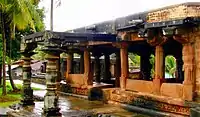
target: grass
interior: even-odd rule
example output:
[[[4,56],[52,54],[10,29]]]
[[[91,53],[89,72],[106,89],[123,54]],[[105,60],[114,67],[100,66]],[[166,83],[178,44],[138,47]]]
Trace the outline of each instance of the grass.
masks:
[[[6,86],[7,94],[6,96],[1,96],[2,92],[2,88],[0,88],[0,107],[7,107],[9,106],[17,103],[20,102],[21,98],[21,91],[14,92],[12,91],[12,87],[10,83],[11,82],[6,82]],[[22,84],[15,84],[18,89],[22,90]],[[31,89],[36,90],[40,90],[40,88],[36,88],[34,87]]]

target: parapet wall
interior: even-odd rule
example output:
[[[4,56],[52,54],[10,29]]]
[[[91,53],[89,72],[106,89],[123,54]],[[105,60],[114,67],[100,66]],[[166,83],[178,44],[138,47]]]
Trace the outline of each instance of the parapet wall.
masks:
[[[174,5],[167,7],[162,8],[152,12],[149,12],[147,16],[147,22],[156,22],[167,21],[171,20],[184,18],[189,17],[200,17],[200,3],[186,3],[184,4]]]

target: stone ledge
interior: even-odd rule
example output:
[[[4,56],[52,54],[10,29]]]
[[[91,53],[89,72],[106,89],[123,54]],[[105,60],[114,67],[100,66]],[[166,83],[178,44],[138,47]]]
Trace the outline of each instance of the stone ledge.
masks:
[[[109,104],[113,104],[121,106],[121,107],[130,111],[137,112],[144,114],[146,114],[152,116],[157,116],[161,117],[159,116],[170,117],[184,117],[186,116],[180,115],[169,113],[163,112],[150,109],[143,108],[136,106],[129,105],[125,104],[123,104],[116,102],[112,101],[108,101]]]

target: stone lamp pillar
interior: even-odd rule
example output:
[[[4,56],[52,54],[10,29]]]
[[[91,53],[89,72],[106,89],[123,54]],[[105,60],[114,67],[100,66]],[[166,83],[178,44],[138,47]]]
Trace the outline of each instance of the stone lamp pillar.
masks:
[[[22,98],[21,102],[23,106],[32,105],[34,105],[33,92],[32,88],[31,87],[31,69],[30,62],[31,64],[31,59],[30,57],[35,53],[33,52],[22,52],[23,57],[22,60],[24,61],[23,64],[23,77],[22,75],[23,81],[23,89]]]
[[[61,116],[60,109],[58,106],[58,100],[59,98],[57,93],[56,92],[56,79],[58,78],[58,74],[56,73],[58,73],[57,64],[59,58],[59,54],[57,53],[60,53],[58,49],[56,48],[49,48],[42,50],[44,51],[48,54],[46,56],[47,61],[46,76],[45,74],[47,88],[46,89],[47,92],[46,93],[44,99],[44,108],[43,108],[45,116]]]

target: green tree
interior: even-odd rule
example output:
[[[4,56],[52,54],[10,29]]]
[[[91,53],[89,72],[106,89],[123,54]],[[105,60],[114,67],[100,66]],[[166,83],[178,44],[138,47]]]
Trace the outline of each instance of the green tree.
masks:
[[[176,61],[175,57],[171,56],[166,56],[165,59],[165,72],[167,73],[174,78],[175,77],[176,67]]]
[[[0,33],[0,58],[2,58],[3,51],[2,48],[3,48],[2,45],[3,47],[2,42],[2,35]],[[2,59],[0,59],[0,87],[2,84]]]
[[[129,52],[128,56],[133,64],[133,65],[138,67],[139,65],[140,67],[140,56],[136,54],[130,53]]]
[[[151,77],[153,78],[154,77],[155,69],[155,57],[152,53],[150,56],[150,62],[152,66],[151,71]]]
[[[6,84],[5,67],[6,49],[6,38],[8,39],[10,36],[10,40],[15,38],[15,29],[22,30],[28,27],[34,32],[35,30],[36,32],[35,26],[38,27],[40,27],[43,23],[41,22],[41,18],[38,12],[36,7],[39,1],[40,0],[0,0],[0,5],[1,23],[1,32],[3,40],[3,61],[2,59],[3,67],[3,88],[2,95],[6,95]],[[10,77],[11,84],[15,85],[14,84],[10,75],[9,79]],[[11,53],[12,43],[10,46],[10,53]],[[9,67],[10,69],[9,71],[11,72],[11,67]],[[11,60],[9,63],[11,64]],[[10,55],[11,58],[11,54]],[[14,86],[13,87],[14,89]]]

